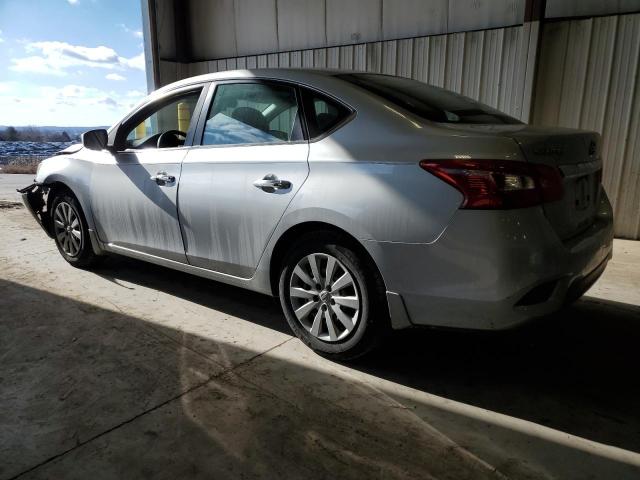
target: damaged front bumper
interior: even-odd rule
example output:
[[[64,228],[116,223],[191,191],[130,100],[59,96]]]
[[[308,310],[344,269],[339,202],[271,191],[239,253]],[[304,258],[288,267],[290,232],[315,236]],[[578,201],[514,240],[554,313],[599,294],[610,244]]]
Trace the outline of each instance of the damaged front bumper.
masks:
[[[49,237],[53,238],[51,226],[51,220],[46,208],[47,204],[46,197],[48,189],[42,185],[34,183],[26,187],[17,190],[21,195],[23,203],[28,210],[47,234]]]

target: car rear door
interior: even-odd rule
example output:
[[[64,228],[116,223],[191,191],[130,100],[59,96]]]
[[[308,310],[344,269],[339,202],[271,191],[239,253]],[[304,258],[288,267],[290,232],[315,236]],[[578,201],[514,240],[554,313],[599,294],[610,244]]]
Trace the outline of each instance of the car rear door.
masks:
[[[113,249],[131,250],[185,263],[186,259],[177,210],[177,194],[180,178],[182,161],[192,141],[196,122],[191,122],[191,115],[196,118],[206,95],[205,86],[200,85],[178,90],[141,108],[119,127],[115,142],[117,151],[113,153],[104,151],[94,167],[91,182],[91,203],[99,238]],[[158,135],[173,130],[183,130],[186,138],[167,136],[163,147],[158,148]]]
[[[210,90],[197,133],[200,137],[183,161],[179,200],[179,216],[183,231],[187,259],[192,265],[244,278],[251,278],[266,245],[283,213],[308,175],[308,143],[304,138],[301,120],[302,114],[297,87],[288,83],[256,81],[221,82]]]

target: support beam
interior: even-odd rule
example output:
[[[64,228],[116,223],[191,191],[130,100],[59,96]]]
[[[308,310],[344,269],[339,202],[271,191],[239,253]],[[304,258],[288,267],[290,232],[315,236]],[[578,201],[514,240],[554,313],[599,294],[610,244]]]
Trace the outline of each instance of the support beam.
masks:
[[[141,0],[141,5],[143,25],[144,52],[145,56],[145,67],[147,82],[147,88],[149,93],[160,87],[159,55],[157,41],[157,33],[156,10],[155,0]]]
[[[175,61],[183,63],[187,63],[193,60],[192,55],[190,31],[189,30],[190,15],[189,8],[189,2],[179,1],[173,0],[174,31],[175,39]]]
[[[546,4],[546,0],[526,0],[525,9],[523,39],[526,47],[523,51],[524,61],[525,62],[522,109],[520,119],[525,122],[530,123],[532,115],[533,98],[535,94],[534,88],[537,73],[537,69]]]

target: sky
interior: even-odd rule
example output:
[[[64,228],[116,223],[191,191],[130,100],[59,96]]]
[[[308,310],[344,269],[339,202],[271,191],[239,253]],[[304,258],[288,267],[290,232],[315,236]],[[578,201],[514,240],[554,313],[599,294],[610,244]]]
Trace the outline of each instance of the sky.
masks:
[[[143,47],[141,9],[140,0],[0,0],[0,125],[27,126],[107,126],[116,122],[146,95],[146,83]]]

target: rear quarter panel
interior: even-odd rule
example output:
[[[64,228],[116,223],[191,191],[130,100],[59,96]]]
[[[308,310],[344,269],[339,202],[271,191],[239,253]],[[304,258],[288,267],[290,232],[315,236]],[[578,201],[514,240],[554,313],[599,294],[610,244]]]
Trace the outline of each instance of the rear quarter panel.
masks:
[[[283,219],[283,228],[304,221],[321,221],[338,226],[361,240],[374,240],[380,242],[431,243],[440,236],[463,200],[463,195],[456,189],[420,168],[419,163],[423,159],[482,158],[523,160],[517,144],[511,139],[483,133],[461,133],[422,122],[379,101],[373,101],[354,91],[347,101],[357,112],[355,118],[325,138],[310,143],[309,156],[309,177],[290,205]]]
[[[292,225],[306,221],[318,221],[332,224],[345,230],[360,240],[372,240],[388,242],[430,243],[437,239],[462,200],[462,194],[420,169],[417,163],[395,163],[338,161],[332,162],[314,161],[310,160],[310,176],[288,210],[282,222]]]

